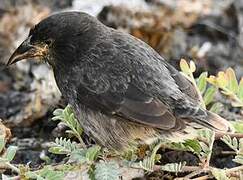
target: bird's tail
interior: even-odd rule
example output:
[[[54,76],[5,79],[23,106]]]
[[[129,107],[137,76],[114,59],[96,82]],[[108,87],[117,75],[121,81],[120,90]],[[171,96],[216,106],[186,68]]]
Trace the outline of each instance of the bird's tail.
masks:
[[[230,123],[225,119],[216,114],[209,111],[207,111],[207,117],[205,118],[199,119],[197,122],[205,126],[207,126],[207,127],[216,131],[225,132],[230,132],[232,130],[231,127]]]

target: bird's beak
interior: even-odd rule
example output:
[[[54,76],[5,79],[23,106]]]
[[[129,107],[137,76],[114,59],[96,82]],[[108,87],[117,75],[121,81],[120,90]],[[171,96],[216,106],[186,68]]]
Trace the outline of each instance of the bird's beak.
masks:
[[[11,56],[8,62],[7,61],[7,66],[8,66],[17,62],[21,60],[31,58],[40,57],[44,56],[47,49],[46,46],[40,45],[34,45],[30,44],[30,38],[32,37],[29,37],[24,41],[22,43],[15,51]]]

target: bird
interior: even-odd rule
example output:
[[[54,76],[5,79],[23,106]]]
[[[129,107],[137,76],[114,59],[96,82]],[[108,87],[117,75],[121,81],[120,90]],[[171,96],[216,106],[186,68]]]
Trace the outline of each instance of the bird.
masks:
[[[146,43],[127,33],[108,27],[103,24],[95,17],[83,12],[74,11],[60,12],[49,16],[31,28],[28,37],[19,46],[10,57],[7,66],[24,59],[34,59],[50,65],[53,70],[56,83],[64,98],[72,107],[79,122],[86,134],[94,139],[96,143],[103,147],[118,151],[129,149],[131,144],[142,143],[148,144],[153,142],[157,139],[170,139],[179,140],[188,135],[192,134],[191,129],[204,128],[208,128],[217,132],[227,132],[231,129],[228,121],[220,116],[201,107],[198,93],[190,80],[184,76],[151,47]]]

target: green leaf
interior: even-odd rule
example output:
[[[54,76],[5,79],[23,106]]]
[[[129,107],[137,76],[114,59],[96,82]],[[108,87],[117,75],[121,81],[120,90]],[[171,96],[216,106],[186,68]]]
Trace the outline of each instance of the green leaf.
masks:
[[[185,59],[181,59],[180,63],[180,67],[183,73],[187,74],[187,75],[191,74],[191,71],[189,66],[186,60]]]
[[[156,158],[156,154],[159,149],[165,142],[164,142],[160,140],[158,141],[157,141],[154,143],[150,145],[150,149],[152,149],[151,155],[144,158],[143,161],[140,161],[139,164],[140,167],[148,171],[151,171],[152,173],[155,162]]]
[[[79,162],[81,164],[85,163],[87,161],[86,156],[86,154],[87,150],[82,149],[78,149],[74,151],[73,151],[70,156],[69,161],[72,162]]]
[[[88,147],[86,154],[86,158],[88,161],[92,161],[91,162],[96,160],[100,152],[101,148],[100,146],[94,146],[89,148]]]
[[[16,146],[9,146],[6,151],[6,153],[5,157],[9,162],[13,160],[17,151],[18,147]]]
[[[190,139],[186,140],[184,144],[186,147],[191,147],[189,148],[193,151],[192,152],[196,153],[200,153],[201,149],[201,148],[200,144],[198,140],[197,140]]]
[[[209,111],[213,112],[214,113],[219,114],[219,113],[223,108],[223,104],[218,102],[217,102],[215,103],[211,106],[211,107]]]
[[[44,168],[38,171],[33,172],[29,171],[25,174],[27,178],[31,179],[42,180],[58,180],[56,179],[60,180],[63,179],[65,174],[64,171],[58,170],[53,170],[51,166],[44,166]]]
[[[80,142],[84,147],[85,145],[82,140],[81,135],[83,132],[83,130],[79,122],[75,117],[74,112],[71,107],[70,105],[67,105],[64,110],[60,109],[56,109],[53,113],[54,117],[51,119],[55,121],[58,120],[62,121],[66,126],[70,128],[71,129],[65,132],[67,132],[71,135],[75,136]]]
[[[199,154],[201,151],[201,147],[199,141],[194,139],[195,140],[187,139],[189,140],[185,140],[185,142],[172,143],[168,143],[167,146],[171,149],[183,151],[190,151],[194,153]]]
[[[153,170],[154,163],[155,161],[155,157],[154,159],[150,157],[146,157],[141,161],[139,163],[140,168],[144,169],[144,170],[152,172]]]
[[[235,94],[227,89],[223,90],[221,90],[221,93],[228,96],[233,96],[231,95]]]
[[[243,102],[243,77],[242,77],[239,84],[239,90],[238,95],[239,99]]]
[[[119,180],[120,173],[119,170],[119,165],[117,163],[113,162],[101,162],[95,165],[95,172],[94,170],[95,175],[95,179],[98,180]]]
[[[64,177],[64,172],[62,171],[57,170],[53,170],[51,166],[46,166],[41,170],[40,170],[39,174],[40,176],[45,178],[47,180],[52,180],[63,179]]]
[[[4,137],[5,136],[0,136],[0,154],[5,146],[5,142],[6,144]]]
[[[243,156],[241,155],[236,155],[234,159],[232,160],[235,162],[241,164],[243,164]]]
[[[63,137],[59,138],[56,138],[55,140],[55,144],[54,142],[51,148],[49,148],[49,152],[56,154],[65,154],[70,155],[72,151],[76,151],[74,150],[78,149],[77,144],[75,142],[71,142],[70,139],[62,138]]]
[[[211,171],[214,177],[218,180],[228,180],[229,179],[226,175],[226,171],[222,169],[214,168],[212,168]]]
[[[228,89],[233,92],[236,93],[238,92],[238,84],[235,74],[234,70],[232,68],[228,68],[226,71],[226,73],[228,80]]]
[[[199,142],[202,149],[202,151],[200,153],[199,157],[200,159],[209,158],[211,155],[214,141],[215,137],[214,139],[215,135],[214,132],[208,129],[202,129],[198,131],[198,133],[199,137],[203,139],[204,140]]]
[[[231,104],[233,107],[238,107],[239,108],[243,107],[243,102],[232,101]]]
[[[173,172],[177,174],[177,173],[182,171],[183,168],[186,164],[186,162],[181,162],[179,163],[169,163],[165,165],[161,166],[161,170],[169,172]]]
[[[197,85],[202,95],[205,91],[207,86],[207,79],[208,73],[207,72],[203,72],[203,74],[202,72],[198,79]]]
[[[210,152],[210,148],[209,147],[206,143],[202,142],[200,142],[200,144],[202,151],[201,150],[200,154],[202,157],[206,157]]]
[[[59,109],[61,108],[54,110],[53,115],[56,116],[62,116],[63,110],[64,109]]]
[[[228,80],[225,73],[221,71],[220,72],[219,71],[217,75],[216,82],[217,86],[221,88],[225,88],[228,84]]]
[[[217,88],[213,86],[211,86],[211,87],[207,89],[203,98],[204,100],[204,102],[206,106],[212,102],[215,94],[216,94],[217,90]]]
[[[237,140],[236,137],[232,138],[228,135],[225,135],[220,139],[232,149],[237,152],[238,150],[239,145]]]
[[[29,171],[25,173],[26,177],[29,179],[43,180],[47,180],[46,179],[42,177],[35,172],[34,172]]]
[[[243,133],[243,121],[231,121],[229,122],[233,125],[235,132],[239,133]]]
[[[217,78],[215,76],[211,75],[207,78],[207,82],[217,87],[218,86],[217,82]]]
[[[192,61],[190,61],[190,72],[192,72],[192,73],[196,71],[196,66],[194,62]]]
[[[137,152],[137,148],[133,148],[133,146],[127,150],[124,152],[123,151],[122,158],[129,161],[136,161],[138,158]]]
[[[58,146],[54,147],[50,147],[48,151],[54,154],[60,154],[58,155],[64,154],[68,154],[71,152],[67,151],[66,150],[66,149],[62,147],[56,147]]]
[[[243,155],[243,138],[239,139],[239,148],[238,146],[239,151],[238,149],[238,154],[239,154]]]

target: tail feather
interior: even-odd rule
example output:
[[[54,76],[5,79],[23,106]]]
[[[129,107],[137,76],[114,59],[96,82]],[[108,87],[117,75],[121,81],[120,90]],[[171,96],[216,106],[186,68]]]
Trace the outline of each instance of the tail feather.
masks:
[[[231,131],[230,124],[227,120],[214,113],[207,111],[207,117],[202,119],[198,119],[197,121],[198,123],[203,125],[207,127],[216,131],[224,132],[228,132]]]
[[[208,119],[207,119],[209,123],[210,124],[212,125],[214,129],[220,131],[227,132],[231,130],[230,125],[230,123],[225,119],[214,113],[208,111]]]

